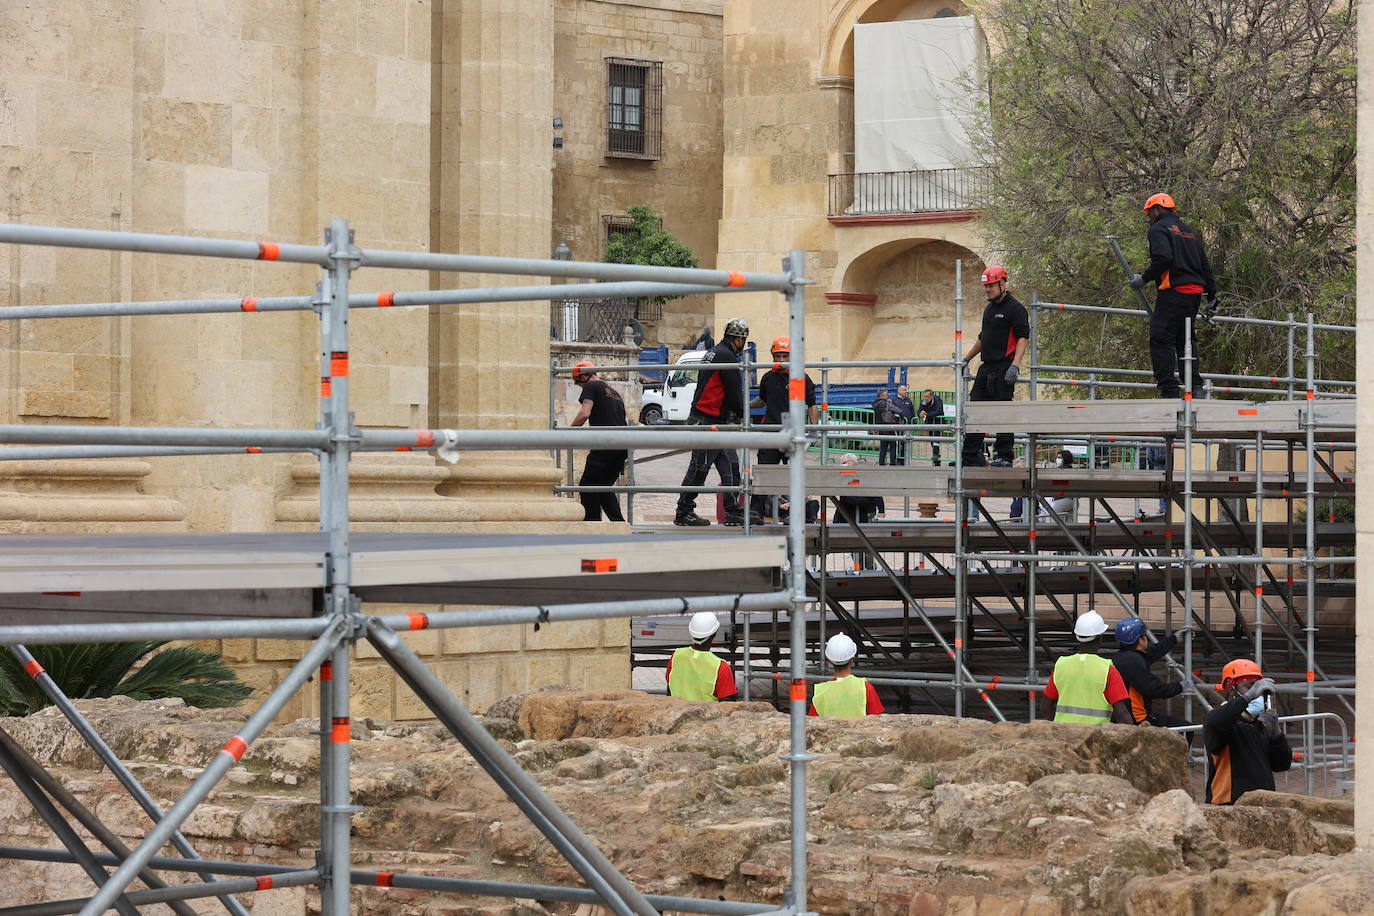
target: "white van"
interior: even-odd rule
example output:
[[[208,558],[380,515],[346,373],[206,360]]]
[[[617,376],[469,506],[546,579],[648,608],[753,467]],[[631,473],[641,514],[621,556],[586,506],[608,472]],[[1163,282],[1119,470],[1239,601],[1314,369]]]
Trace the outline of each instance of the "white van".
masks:
[[[702,362],[708,351],[689,351],[682,354],[668,373],[666,380],[659,388],[645,388],[641,395],[641,407],[639,421],[642,425],[679,424],[687,422],[696,389],[698,372],[686,371],[679,367]]]

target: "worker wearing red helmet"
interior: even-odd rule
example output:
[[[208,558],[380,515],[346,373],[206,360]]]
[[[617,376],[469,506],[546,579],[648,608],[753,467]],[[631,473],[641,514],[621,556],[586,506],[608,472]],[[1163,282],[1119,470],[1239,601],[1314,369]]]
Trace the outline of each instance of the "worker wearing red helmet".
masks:
[[[751,408],[764,408],[764,425],[777,425],[783,423],[789,409],[789,378],[790,338],[784,336],[773,339],[770,351],[774,364],[773,368],[761,377],[759,383],[759,393],[750,404]],[[788,463],[788,452],[776,449],[762,449],[757,452],[756,465],[775,465]],[[817,411],[814,382],[809,376],[805,376],[805,404],[808,410],[807,422],[813,424],[817,422]],[[768,512],[769,504],[775,502],[772,496],[752,496],[752,511],[755,516],[766,517],[773,513]]]
[[[577,426],[589,423],[592,427],[627,426],[624,403],[620,394],[592,371],[594,363],[581,361],[574,365],[572,376],[574,383],[581,387],[579,412],[570,425]],[[624,449],[596,449],[588,452],[579,486],[614,486],[624,470],[628,455]],[[617,494],[613,492],[580,492],[579,497],[584,509],[584,521],[600,521],[603,513],[608,521],[624,521]]]
[[[1149,221],[1148,238],[1150,261],[1144,271],[1133,276],[1129,284],[1138,290],[1152,280],[1157,286],[1155,308],[1150,320],[1149,346],[1152,366],[1161,398],[1176,398],[1180,396],[1187,322],[1192,319],[1194,332],[1202,298],[1206,296],[1208,305],[1202,316],[1205,320],[1216,309],[1216,281],[1200,234],[1176,215],[1174,198],[1161,192],[1148,198],[1143,208]],[[1195,333],[1193,341],[1192,395],[1196,397],[1203,391]]]
[[[1204,721],[1203,741],[1207,754],[1207,801],[1212,804],[1231,805],[1247,791],[1275,788],[1273,773],[1287,771],[1291,767],[1293,755],[1276,713],[1272,709],[1275,687],[1273,680],[1264,677],[1259,665],[1251,659],[1234,659],[1223,668],[1221,688],[1228,700],[1209,711]]]
[[[982,361],[969,394],[969,401],[1013,401],[1021,362],[1030,334],[1027,310],[1008,290],[1008,274],[1000,264],[986,267],[980,278],[987,300],[979,335],[963,358],[966,363],[981,353]],[[988,462],[983,451],[984,433],[966,433],[963,443],[963,462],[969,466],[987,466]],[[1014,436],[1010,433],[997,433],[993,467],[1011,467],[1014,457]]]

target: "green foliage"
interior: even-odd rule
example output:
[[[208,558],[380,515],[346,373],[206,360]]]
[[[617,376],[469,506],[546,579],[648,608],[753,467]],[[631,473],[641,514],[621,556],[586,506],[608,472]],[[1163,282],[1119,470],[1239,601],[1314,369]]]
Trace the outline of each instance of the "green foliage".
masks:
[[[989,101],[974,122],[979,164],[988,167],[981,218],[996,258],[1008,264],[1017,288],[1050,301],[1138,308],[1103,235],[1115,234],[1136,271],[1147,263],[1143,200],[1161,190],[1175,197],[1181,217],[1203,233],[1216,272],[1223,314],[1278,319],[1313,311],[1318,322],[1354,324],[1355,4],[1344,0],[985,0],[976,11],[995,51],[987,62]],[[1042,325],[1041,359],[1048,363],[1121,366],[1126,353],[1147,364],[1145,323],[1135,318],[1055,314]],[[1286,334],[1281,330],[1205,324],[1199,331],[1207,371],[1268,375],[1286,372]],[[1354,379],[1354,335],[1318,335],[1318,376]]]
[[[614,233],[608,242],[604,262],[644,265],[650,266],[696,268],[700,263],[692,251],[675,236],[664,229],[661,218],[648,206],[633,206],[626,211],[633,221],[626,231]],[[650,298],[660,304],[678,296]]]
[[[241,682],[219,654],[182,646],[157,652],[165,642],[138,642],[34,646],[31,653],[68,697],[75,699],[127,696],[140,700],[179,697],[192,706],[209,708],[237,706],[250,696],[253,688]],[[52,704],[10,652],[0,652],[0,716],[27,715]],[[145,657],[148,661],[135,670],[135,665]]]

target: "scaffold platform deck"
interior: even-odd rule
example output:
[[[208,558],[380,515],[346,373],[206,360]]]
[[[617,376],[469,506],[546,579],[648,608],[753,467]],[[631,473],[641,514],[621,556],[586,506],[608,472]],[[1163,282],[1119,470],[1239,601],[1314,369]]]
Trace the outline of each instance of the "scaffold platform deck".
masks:
[[[511,603],[532,604],[619,600],[726,592],[757,593],[777,588],[777,570],[786,564],[785,537],[773,535],[747,539],[674,535],[531,535],[355,533],[351,536],[354,589],[363,602],[437,604]],[[6,537],[6,550],[0,557],[0,624],[308,616],[321,613],[328,535],[311,532],[258,534],[60,535]]]

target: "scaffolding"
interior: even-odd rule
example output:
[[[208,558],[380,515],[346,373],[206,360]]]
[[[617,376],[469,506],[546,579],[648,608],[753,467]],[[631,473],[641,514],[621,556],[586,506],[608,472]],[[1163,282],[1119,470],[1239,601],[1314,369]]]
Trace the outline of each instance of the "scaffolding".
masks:
[[[810,679],[826,676],[820,648],[832,626],[850,633],[870,659],[870,667],[856,672],[894,690],[901,707],[967,715],[970,694],[983,714],[1003,720],[1011,709],[1031,720],[1057,651],[1067,646],[1080,601],[1111,616],[1140,616],[1142,594],[1161,594],[1164,627],[1191,626],[1166,662],[1185,685],[1184,714],[1211,707],[1203,687],[1215,684],[1219,667],[1235,654],[1296,671],[1293,680],[1274,670],[1284,701],[1302,703],[1303,714],[1284,718],[1301,730],[1306,789],[1312,792],[1315,768],[1330,763],[1348,770],[1350,742],[1313,733],[1319,700],[1352,715],[1353,640],[1318,641],[1318,599],[1353,597],[1353,579],[1336,577],[1335,570],[1353,562],[1354,526],[1338,520],[1332,502],[1354,498],[1354,479],[1336,456],[1354,449],[1355,383],[1316,375],[1317,333],[1353,334],[1355,328],[1294,319],[1215,318],[1217,323],[1265,327],[1286,334],[1285,371],[1268,377],[1204,373],[1202,400],[1100,400],[1106,389],[1153,389],[1155,384],[1121,379],[1153,377],[1147,370],[1056,365],[1039,362],[1039,336],[1047,315],[1074,311],[1143,318],[1146,310],[1050,303],[1031,298],[1028,401],[966,403],[962,361],[963,292],[961,263],[956,268],[954,354],[950,361],[874,363],[810,362],[805,368],[917,366],[949,368],[956,379],[953,467],[837,468],[827,463],[826,438],[842,431],[825,414],[807,432],[821,436],[820,464],[806,471],[806,492],[833,505],[807,533],[808,593],[822,608],[807,620]],[[952,500],[954,510],[943,518],[863,523],[841,508],[842,497],[883,495]],[[1012,432],[1025,451],[1026,468],[966,467],[960,444],[968,432]],[[746,697],[754,674],[782,676],[777,614],[771,641],[744,615],[744,645],[733,646],[745,669]],[[792,468],[753,467],[737,488],[702,488],[769,495],[789,492]],[[1041,448],[1066,443],[1085,445],[1087,468],[1037,468]],[[1136,519],[1110,505],[1119,497],[1161,501],[1162,517]],[[1026,506],[1019,522],[998,522],[983,501],[993,497],[1021,498]],[[1213,470],[1212,459],[1223,445],[1242,455],[1238,470]],[[1041,385],[1081,389],[1089,400],[1044,399]],[[863,557],[862,568],[836,574],[826,560],[836,554]],[[1126,449],[1131,468],[1100,468],[1102,450]],[[1136,456],[1147,448],[1164,452],[1163,467],[1137,470]],[[1192,383],[1191,327],[1184,362],[1186,391]],[[1278,519],[1265,517],[1265,501],[1284,506]],[[899,601],[900,613],[860,608]],[[1282,468],[1265,467],[1276,452],[1284,459]],[[1070,517],[1080,505],[1086,510],[1084,523]]]
[[[791,455],[791,492],[803,493],[806,439],[800,392],[792,391],[787,422],[777,429],[359,430],[349,410],[349,310],[363,308],[765,291],[783,294],[788,301],[792,374],[801,376],[804,352],[805,253],[792,250],[777,274],[360,249],[346,221],[333,220],[319,246],[0,224],[1,243],[310,264],[323,272],[311,296],[0,307],[0,320],[314,310],[320,321],[320,418],[315,430],[0,425],[0,460],[309,452],[320,460],[320,535],[239,537],[223,548],[230,568],[207,559],[197,568],[164,542],[131,536],[89,542],[97,558],[68,556],[59,537],[22,538],[0,564],[7,591],[25,593],[26,623],[0,627],[0,643],[8,647],[154,823],[144,839],[130,851],[8,736],[0,735],[0,763],[67,850],[0,847],[0,859],[78,863],[97,887],[91,897],[6,909],[14,914],[136,912],[141,906],[164,902],[183,915],[190,899],[216,897],[232,914],[246,913],[236,895],[277,887],[317,886],[326,915],[347,914],[353,884],[601,904],[619,916],[648,916],[662,911],[799,916],[807,911],[805,690],[805,533],[798,513],[782,538],[772,537],[773,552],[734,564],[782,573],[731,593],[561,603],[467,611],[366,615],[361,610],[371,588],[430,586],[408,601],[455,604],[482,575],[463,572],[486,564],[459,560],[469,545],[442,540],[388,546],[403,555],[387,578],[369,567],[349,526],[349,465],[355,451],[429,450],[452,462],[461,450],[595,448],[771,448]],[[792,871],[784,902],[761,904],[647,895],[631,884],[400,638],[407,631],[469,626],[540,625],[650,613],[741,612],[787,608],[793,624],[789,743]],[[349,651],[359,639],[365,638],[579,874],[587,888],[563,888],[352,871],[349,727]],[[170,808],[163,812],[28,651],[26,645],[140,639],[203,639],[258,636],[309,641],[300,659]],[[295,693],[319,675],[321,828],[316,866],[304,869],[202,860],[178,830]],[[265,617],[247,618],[227,599],[211,619],[172,618],[55,624],[43,593],[79,579],[96,592],[133,588],[135,569],[167,590],[210,591],[224,578],[314,598],[281,604]],[[579,284],[350,294],[351,274],[371,267],[590,280]],[[549,537],[547,579],[621,572],[615,558],[584,556],[596,546]],[[193,871],[203,883],[168,887],[156,871]],[[69,825],[67,815],[86,827],[109,851],[94,852]],[[437,554],[448,557],[445,573],[424,573]],[[184,858],[157,857],[169,841]],[[645,559],[634,569],[647,576],[660,571]],[[127,889],[141,877],[147,890]]]

